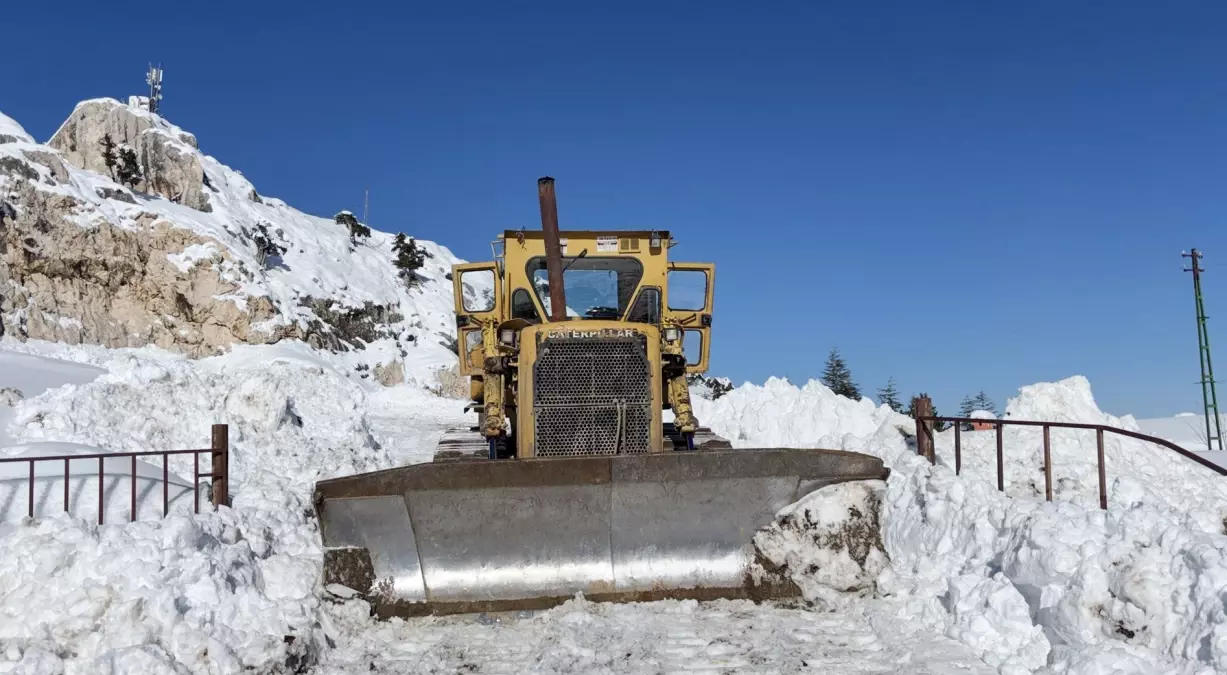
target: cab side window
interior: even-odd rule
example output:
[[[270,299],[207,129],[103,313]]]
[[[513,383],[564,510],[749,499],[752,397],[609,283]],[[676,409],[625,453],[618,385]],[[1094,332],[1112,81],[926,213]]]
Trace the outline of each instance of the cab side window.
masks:
[[[512,296],[512,309],[511,318],[523,319],[535,324],[540,322],[540,318],[529,294],[526,290],[521,288],[515,290]]]
[[[631,322],[638,322],[658,325],[660,323],[661,305],[660,290],[654,287],[647,287],[641,291],[635,303],[627,316],[627,320]]]

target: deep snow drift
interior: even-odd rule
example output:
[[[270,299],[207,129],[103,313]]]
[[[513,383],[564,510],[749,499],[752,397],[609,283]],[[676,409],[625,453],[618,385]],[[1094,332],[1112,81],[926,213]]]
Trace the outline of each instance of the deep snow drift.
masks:
[[[495,661],[547,673],[577,667],[634,672],[696,659],[788,673],[807,658],[830,669],[830,646],[805,637],[808,626],[837,619],[849,628],[841,640],[862,631],[866,650],[884,649],[896,659],[927,644],[931,660],[916,663],[917,672],[963,672],[935,665],[966,663],[975,653],[1000,672],[1210,672],[1227,667],[1222,586],[1227,582],[1227,539],[1222,532],[1227,503],[1219,480],[1131,440],[1109,446],[1112,510],[1099,512],[1085,463],[1094,441],[1052,434],[1061,501],[1046,505],[1031,485],[1038,439],[1007,436],[1007,495],[995,491],[991,432],[965,433],[964,477],[953,476],[949,431],[939,435],[937,467],[916,456],[905,434],[912,420],[870,403],[839,398],[815,382],[801,389],[779,380],[740,387],[716,400],[697,400],[699,418],[740,446],[783,444],[868,451],[884,457],[894,471],[881,492],[860,492],[856,499],[882,498],[882,542],[889,566],[868,549],[850,575],[830,576],[853,557],[822,546],[806,551],[803,539],[780,537],[759,544],[787,559],[828,563],[797,580],[821,609],[816,613],[765,605],[662,603],[609,608],[576,601],[528,619],[489,626],[470,618],[374,624],[358,599],[343,602],[318,587],[321,554],[308,503],[310,486],[318,478],[424,460],[444,426],[463,419],[461,401],[442,399],[412,387],[382,388],[346,377],[344,367],[300,345],[242,348],[229,355],[194,362],[154,350],[119,350],[8,342],[5,349],[66,357],[107,370],[91,382],[58,388],[18,403],[9,433],[20,442],[55,440],[113,449],[194,447],[207,437],[210,422],[231,423],[234,509],[97,527],[87,515],[12,522],[0,543],[21,554],[0,561],[0,639],[17,664],[78,672],[135,669],[195,672],[269,671],[322,659],[319,672],[364,672],[378,662],[392,672],[418,664],[494,667]],[[1008,415],[1131,425],[1098,412],[1085,379],[1025,387],[1007,409]],[[821,525],[834,505],[856,500],[825,493],[789,509],[793,514]],[[748,622],[795,636],[776,643],[778,659],[760,662]],[[652,639],[672,624],[681,643]],[[610,666],[613,652],[633,655],[624,665]]]

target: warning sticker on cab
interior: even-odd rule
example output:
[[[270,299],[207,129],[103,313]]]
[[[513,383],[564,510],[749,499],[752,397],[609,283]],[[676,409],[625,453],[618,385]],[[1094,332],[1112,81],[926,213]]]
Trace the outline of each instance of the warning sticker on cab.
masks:
[[[616,252],[618,249],[618,241],[616,236],[601,236],[597,238],[597,252]]]

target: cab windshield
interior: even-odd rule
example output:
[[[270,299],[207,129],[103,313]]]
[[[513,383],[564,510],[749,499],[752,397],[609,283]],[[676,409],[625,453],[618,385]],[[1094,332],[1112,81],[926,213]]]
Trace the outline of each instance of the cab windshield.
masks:
[[[567,306],[566,313],[568,317],[583,319],[617,319],[623,315],[642,277],[643,272],[641,263],[634,258],[616,257],[584,257],[563,257],[563,282]],[[545,257],[535,257],[529,261],[527,270],[534,289],[548,316],[550,310],[548,275]]]

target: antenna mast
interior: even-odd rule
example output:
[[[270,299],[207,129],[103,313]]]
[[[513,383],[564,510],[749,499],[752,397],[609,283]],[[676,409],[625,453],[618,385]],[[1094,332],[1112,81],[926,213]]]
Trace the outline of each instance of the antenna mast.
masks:
[[[146,81],[150,88],[149,101],[148,108],[151,113],[160,114],[160,101],[162,98],[162,87],[163,71],[160,64],[155,68],[150,64],[147,72]]]
[[[369,226],[369,188],[364,188],[364,213],[362,223]]]
[[[1191,258],[1191,267],[1183,270],[1192,273],[1197,318],[1201,380],[1206,428],[1206,441],[1208,450],[1222,449],[1222,437],[1215,385],[1212,367],[1210,345],[1200,281],[1201,268],[1199,264],[1202,254],[1194,247],[1189,253],[1182,252],[1182,257]],[[1213,434],[1211,430],[1211,421],[1213,417]]]

